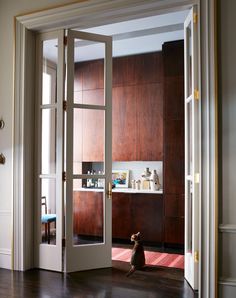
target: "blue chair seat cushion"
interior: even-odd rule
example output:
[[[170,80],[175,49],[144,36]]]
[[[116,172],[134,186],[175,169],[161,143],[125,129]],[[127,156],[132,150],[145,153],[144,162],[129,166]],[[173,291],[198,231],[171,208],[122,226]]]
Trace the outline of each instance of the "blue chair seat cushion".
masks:
[[[56,221],[56,214],[44,214],[43,216],[42,214],[41,221],[41,222],[45,224],[45,223],[49,223],[55,221]]]

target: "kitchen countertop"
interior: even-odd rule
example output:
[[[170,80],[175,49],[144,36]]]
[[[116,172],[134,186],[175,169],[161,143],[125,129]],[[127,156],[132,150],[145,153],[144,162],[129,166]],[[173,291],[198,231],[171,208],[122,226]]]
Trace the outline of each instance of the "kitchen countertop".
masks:
[[[156,191],[148,190],[140,190],[129,188],[114,188],[113,187],[112,192],[117,193],[131,193],[136,194],[140,193],[151,194],[163,194],[163,190],[161,189]],[[78,189],[74,189],[74,191],[84,191],[99,192],[103,192],[103,189],[99,188],[76,188]]]

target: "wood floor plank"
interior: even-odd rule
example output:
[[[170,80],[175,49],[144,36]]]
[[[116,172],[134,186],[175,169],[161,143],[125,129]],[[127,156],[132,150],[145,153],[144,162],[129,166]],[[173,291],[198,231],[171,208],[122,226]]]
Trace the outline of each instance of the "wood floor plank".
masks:
[[[129,264],[117,261],[113,261],[113,267],[104,269],[86,271],[67,274],[53,272],[35,269],[24,272],[13,272],[8,270],[0,269],[0,298],[14,297],[35,298],[54,297],[58,298],[65,297],[91,298],[95,297],[104,298],[112,297],[116,298],[120,297],[125,298],[143,298],[147,297],[168,298],[182,297],[193,298],[199,297],[193,292],[188,284],[184,279],[183,274],[183,270],[171,268],[153,267],[147,267],[142,271],[137,271],[129,277],[125,275],[129,268]]]

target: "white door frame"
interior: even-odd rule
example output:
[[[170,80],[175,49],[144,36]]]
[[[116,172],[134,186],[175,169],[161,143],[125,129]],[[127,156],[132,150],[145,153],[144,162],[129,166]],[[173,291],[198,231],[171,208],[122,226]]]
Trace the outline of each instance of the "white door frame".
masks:
[[[105,0],[96,0],[77,3],[38,12],[15,18],[15,66],[14,89],[14,131],[13,176],[13,253],[12,268],[16,270],[24,270],[33,267],[33,235],[32,222],[33,198],[33,149],[32,138],[34,126],[33,119],[34,95],[34,62],[35,38],[34,31],[51,30],[62,28],[83,28],[142,17],[189,8],[194,4],[198,4],[200,8],[200,35],[201,45],[200,49],[202,111],[202,182],[201,195],[202,199],[201,210],[201,218],[200,277],[200,297],[215,297],[217,290],[217,245],[218,223],[217,207],[218,203],[217,195],[217,121],[216,60],[215,11],[216,5],[215,0],[134,0],[130,1],[122,0],[111,1]],[[27,63],[29,59],[31,63]]]

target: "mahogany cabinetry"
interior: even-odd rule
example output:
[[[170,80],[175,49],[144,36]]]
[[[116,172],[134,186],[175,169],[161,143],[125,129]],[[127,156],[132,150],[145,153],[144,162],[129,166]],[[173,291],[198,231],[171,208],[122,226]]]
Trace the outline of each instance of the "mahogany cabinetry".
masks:
[[[74,123],[75,133],[74,137],[75,143],[75,159],[86,162],[93,162],[104,161],[104,127],[105,115],[104,111],[99,110],[79,109],[79,114],[77,110],[77,117],[74,117]],[[74,100],[77,103],[100,105],[104,105],[104,90],[103,67],[103,60],[96,60],[94,61],[90,61],[78,63],[75,64]]]
[[[160,52],[125,57],[113,58],[113,114],[112,133],[113,161],[152,160],[162,160],[163,156],[163,86],[162,63],[162,54]],[[75,64],[75,84],[74,95],[77,102],[91,104],[103,104],[103,60],[96,60]],[[96,111],[91,115],[91,111],[84,110],[81,115],[81,122],[75,125],[82,128],[83,134],[82,160],[87,162],[92,161],[102,161],[104,157],[103,152],[104,140],[102,123],[104,122],[101,114]],[[93,140],[94,147],[89,140]]]
[[[113,193],[112,198],[112,237],[118,239],[129,240],[131,235],[140,231],[142,235],[142,239],[147,242],[158,243],[162,243],[163,239],[163,196],[160,194],[140,194],[118,193]],[[74,191],[74,211],[73,218],[74,234],[85,236],[101,236],[103,229],[103,192],[78,191],[79,192]]]
[[[164,205],[164,243],[184,245],[184,59],[184,41],[175,41],[164,43],[162,48],[163,58],[164,95],[164,112],[163,116],[164,138],[163,146],[164,156],[163,161]]]
[[[162,64],[162,56],[160,52],[117,58],[113,58],[113,132],[113,161],[151,160],[155,161],[162,160],[163,156],[163,87]]]
[[[74,191],[73,196],[73,230],[74,234],[82,236],[103,236],[103,192],[79,191]]]
[[[163,196],[160,194],[141,194],[117,193],[113,193],[112,202],[112,236],[113,238],[129,240],[131,235],[134,233],[141,232],[143,241],[157,243],[162,243],[163,237]]]

